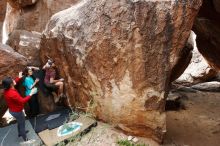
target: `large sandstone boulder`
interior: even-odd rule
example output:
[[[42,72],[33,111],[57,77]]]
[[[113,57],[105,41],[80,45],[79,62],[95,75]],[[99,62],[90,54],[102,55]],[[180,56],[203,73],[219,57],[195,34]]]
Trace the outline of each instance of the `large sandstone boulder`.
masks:
[[[2,41],[2,33],[3,23],[5,18],[6,10],[6,0],[1,0],[0,3],[0,44]]]
[[[197,44],[199,52],[204,56],[210,65],[211,66],[214,68],[219,70],[220,68],[220,42],[220,17],[219,0],[218,2],[214,0],[204,0],[203,4],[199,12],[199,14],[197,18],[196,19],[193,29],[197,36]]]
[[[19,72],[22,71],[27,64],[26,58],[20,54],[16,52],[10,47],[6,45],[0,44],[0,76],[0,80],[1,80],[6,76],[17,77]]]
[[[92,112],[97,118],[114,124],[127,132],[137,135],[150,137],[160,142],[166,129],[166,122],[164,109],[165,101],[167,94],[171,70],[176,64],[189,36],[193,21],[201,4],[201,0],[183,1],[163,1],[121,0],[87,0],[54,15],[49,22],[46,29],[43,34],[41,45],[41,53],[42,61],[46,60],[47,56],[52,57],[61,71],[61,75],[65,77],[69,100],[70,104],[74,107],[81,109],[87,109],[88,112]]]
[[[34,66],[40,66],[41,64],[40,65],[39,48],[40,44],[41,34],[37,32],[31,32],[23,30],[14,30],[10,35],[8,40],[7,43],[10,46],[17,52],[21,54],[27,58],[29,63],[30,64]]]
[[[7,5],[6,26],[6,33],[9,34],[14,30],[22,30],[33,31],[42,32],[43,29],[45,29],[46,24],[52,15],[60,11],[69,7],[74,4],[80,0],[53,0],[55,1],[47,0],[8,0],[9,4]]]

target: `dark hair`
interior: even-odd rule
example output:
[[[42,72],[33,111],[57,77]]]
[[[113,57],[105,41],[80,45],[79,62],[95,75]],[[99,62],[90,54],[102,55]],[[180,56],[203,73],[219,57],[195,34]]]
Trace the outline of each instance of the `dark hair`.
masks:
[[[24,77],[28,76],[28,71],[32,69],[28,67],[24,67],[26,68],[23,70],[23,76],[26,76]]]
[[[7,90],[8,89],[10,88],[12,83],[13,83],[13,81],[11,77],[5,77],[2,81],[3,88]]]
[[[34,71],[29,67],[25,67],[25,70],[24,68],[22,75],[23,73],[22,81],[21,79],[22,83],[26,77],[29,76],[28,73],[29,69],[30,70]],[[34,79],[36,78],[32,75],[30,76]]]

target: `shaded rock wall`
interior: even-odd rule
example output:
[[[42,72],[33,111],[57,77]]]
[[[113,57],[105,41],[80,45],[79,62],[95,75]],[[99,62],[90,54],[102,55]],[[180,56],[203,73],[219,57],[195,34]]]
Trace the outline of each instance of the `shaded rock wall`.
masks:
[[[197,36],[197,43],[198,49],[200,52],[206,59],[211,66],[218,70],[220,69],[220,59],[219,61],[220,55],[220,16],[219,1],[211,0],[204,0],[203,4],[196,19],[193,29]]]
[[[220,1],[218,0],[213,0],[213,4],[216,12],[217,11],[219,14],[220,12]]]
[[[193,52],[192,54],[193,46],[193,39],[192,32],[193,34],[192,30],[186,44],[179,55],[178,54],[178,58],[176,64],[172,68],[171,72],[170,83],[174,81],[182,75],[185,70],[188,66],[191,60],[193,55],[192,56]]]
[[[8,108],[5,100],[3,94],[4,90],[2,89],[0,89],[0,110],[1,108],[0,113],[0,123],[2,119],[2,118],[7,110]]]
[[[189,36],[193,23],[194,19],[201,4],[201,0],[184,1],[171,1],[155,2],[136,0],[137,1],[117,0],[88,0],[56,14],[52,17],[45,30],[42,37],[41,48],[41,53],[42,61],[46,61],[46,56],[52,57],[61,70],[61,74],[65,77],[68,90],[69,100],[72,106],[90,111],[99,119],[113,123],[120,128],[132,134],[150,137],[160,142],[166,129],[164,106],[170,80],[170,73],[172,69],[177,63]]]

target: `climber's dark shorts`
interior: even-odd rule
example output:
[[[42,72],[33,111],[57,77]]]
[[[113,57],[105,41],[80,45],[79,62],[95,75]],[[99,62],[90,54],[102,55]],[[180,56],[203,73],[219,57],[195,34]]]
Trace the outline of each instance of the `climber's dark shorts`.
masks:
[[[54,85],[56,84],[49,83],[45,83],[45,85],[49,90],[56,91],[58,90],[58,86]]]

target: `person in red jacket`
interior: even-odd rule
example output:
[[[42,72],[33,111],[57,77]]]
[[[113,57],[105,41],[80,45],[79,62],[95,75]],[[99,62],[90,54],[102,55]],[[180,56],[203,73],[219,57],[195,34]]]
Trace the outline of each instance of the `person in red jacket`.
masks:
[[[2,84],[4,88],[4,96],[9,109],[9,113],[17,120],[18,130],[18,134],[19,138],[21,135],[25,142],[27,140],[25,128],[25,117],[23,111],[25,102],[26,104],[33,94],[35,94],[35,90],[37,89],[33,88],[28,96],[24,97],[21,96],[15,88],[16,82],[17,82],[21,79],[20,78],[16,78],[16,80],[14,80],[10,77],[7,77],[2,80]]]

